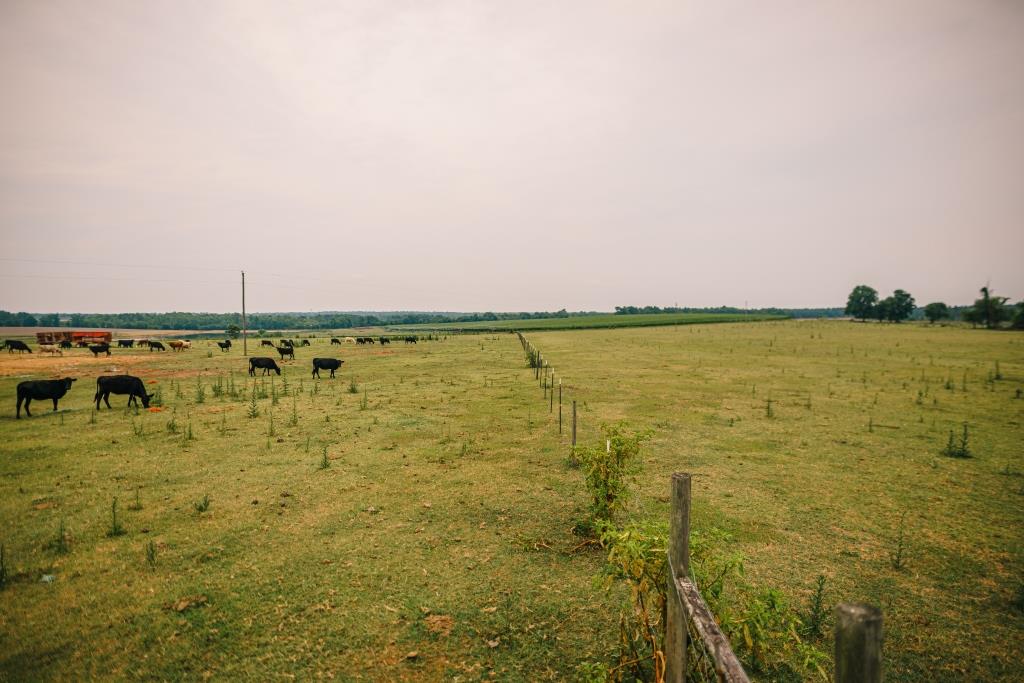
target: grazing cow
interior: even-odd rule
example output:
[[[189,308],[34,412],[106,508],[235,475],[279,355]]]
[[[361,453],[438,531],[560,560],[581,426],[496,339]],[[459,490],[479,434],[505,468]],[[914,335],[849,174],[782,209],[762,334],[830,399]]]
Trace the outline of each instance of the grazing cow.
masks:
[[[62,349],[71,349],[72,347],[73,346],[71,342],[67,340],[62,340],[64,341],[59,342],[59,347]]]
[[[408,344],[416,344],[417,342],[417,337],[413,336],[409,336],[405,337],[405,343]]]
[[[387,337],[383,337],[383,336],[379,338],[379,343],[382,345],[389,345],[391,340]]]
[[[57,345],[51,344],[40,344],[40,353],[48,353],[52,355],[58,355],[63,356],[61,349]]]
[[[341,341],[339,339],[335,338],[331,338],[330,343],[332,345],[341,345]]]
[[[287,356],[291,358],[291,360],[295,360],[294,347],[290,346],[284,346],[276,348],[281,357],[282,362],[285,358]]]
[[[307,347],[311,345],[309,339],[305,339],[301,341],[300,346],[305,347]]]
[[[128,405],[133,403],[137,406],[140,397],[144,408],[149,408],[150,396],[146,392],[143,382],[140,378],[128,375],[113,375],[111,376],[101,376],[97,378],[97,388],[95,396],[96,409],[99,410],[101,398],[110,409],[109,397],[111,393],[120,395],[129,394]]]
[[[366,341],[364,337],[357,337],[355,340],[356,344],[361,345],[365,345]]]
[[[268,374],[270,370],[274,370],[279,375],[281,374],[281,370],[273,358],[266,357],[251,357],[249,363],[249,376],[255,376],[255,369],[260,368],[264,370],[263,375]]]
[[[222,342],[217,340],[217,344],[223,352],[227,352],[232,346],[231,340],[226,340]]]
[[[191,342],[182,340],[169,341],[169,345],[173,351],[180,351],[184,349],[191,349]]]
[[[265,340],[261,340],[260,346],[274,347],[274,343],[270,340],[263,339]]]
[[[58,402],[69,390],[75,378],[66,377],[58,380],[45,380],[25,381],[17,384],[17,399],[16,418],[20,420],[20,412],[23,401],[27,417],[32,417],[29,408],[31,400],[40,400],[51,399],[53,403],[53,411],[57,410]]]
[[[102,344],[91,345],[87,348],[94,354],[94,357],[98,357],[101,353],[105,353],[107,356],[111,356],[109,344],[104,343]]]
[[[23,342],[19,340],[6,340],[5,346],[11,354],[16,350],[20,352],[24,352],[26,351],[31,354],[32,352],[30,348]]]
[[[155,349],[162,351],[166,351],[166,349],[162,343],[158,341],[148,341],[148,345],[151,352]]]
[[[351,337],[345,337],[343,342],[350,344],[355,344],[357,343],[355,338]]]
[[[131,348],[134,344],[134,340],[128,339],[117,340],[117,348]]]
[[[335,372],[344,362],[343,360],[331,358],[313,358],[313,366],[312,375],[315,379],[320,377],[319,373],[319,369],[330,370],[330,377],[335,378]]]

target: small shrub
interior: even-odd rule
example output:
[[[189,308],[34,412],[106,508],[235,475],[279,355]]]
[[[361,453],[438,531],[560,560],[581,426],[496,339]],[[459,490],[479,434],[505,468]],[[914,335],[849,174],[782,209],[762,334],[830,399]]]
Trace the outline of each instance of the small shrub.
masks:
[[[205,512],[209,509],[210,505],[210,499],[208,495],[204,494],[203,498],[199,501],[193,503],[193,506],[196,512],[201,514]]]
[[[358,394],[358,386],[356,380],[354,376],[352,376],[348,387],[348,393],[353,394]]]
[[[201,380],[201,377],[197,375],[196,381],[195,396],[195,404],[201,404],[205,403],[205,388]]]
[[[585,486],[591,500],[591,513],[595,520],[610,521],[624,505],[631,477],[639,471],[641,446],[652,434],[648,431],[631,431],[623,421],[612,425],[602,425],[602,432],[605,437],[605,446],[587,447],[576,446],[573,455],[580,465],[584,475]]]
[[[321,452],[321,459],[319,465],[319,469],[323,470],[329,468],[330,464],[328,456],[327,447],[323,445]]]
[[[136,494],[134,502],[128,505],[128,510],[138,511],[143,509],[140,498],[140,489],[138,486],[136,489]]]
[[[154,541],[150,540],[146,547],[146,560],[148,564],[151,568],[155,568],[156,564],[157,549]]]

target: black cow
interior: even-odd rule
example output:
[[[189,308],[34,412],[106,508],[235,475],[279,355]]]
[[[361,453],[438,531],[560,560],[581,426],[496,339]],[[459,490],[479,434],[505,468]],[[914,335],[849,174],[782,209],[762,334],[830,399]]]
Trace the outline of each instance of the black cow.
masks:
[[[339,339],[335,338],[331,338],[330,343],[332,345],[341,345],[341,341]]]
[[[94,357],[98,357],[101,353],[105,353],[107,356],[111,356],[109,344],[103,343],[102,344],[92,345],[88,347],[90,351],[94,354]]]
[[[330,358],[313,358],[313,366],[312,375],[315,379],[320,377],[319,373],[319,369],[330,370],[330,377],[335,378],[335,372],[344,362],[343,360]]]
[[[58,380],[45,380],[25,381],[17,384],[17,401],[16,418],[20,420],[20,412],[23,401],[27,417],[32,417],[29,408],[31,400],[40,400],[51,399],[53,403],[53,411],[57,410],[58,402],[69,390],[75,378],[66,377]]]
[[[11,354],[16,350],[20,352],[26,352],[32,353],[31,349],[23,342],[19,340],[6,340],[5,346]]]
[[[130,339],[124,339],[120,340],[117,340],[117,347],[122,348],[130,348],[134,346],[134,340]]]
[[[225,340],[224,342],[218,341],[217,344],[223,352],[227,352],[232,346],[231,340]]]
[[[416,344],[417,342],[417,337],[413,336],[409,336],[405,337],[405,343],[410,344]]]
[[[155,349],[162,351],[166,351],[166,349],[162,342],[156,341],[149,341],[148,344],[151,353]]]
[[[379,338],[379,343],[382,345],[389,345],[390,343],[390,339],[383,336]]]
[[[284,346],[276,348],[281,357],[282,362],[285,358],[287,356],[291,358],[291,360],[295,360],[294,349],[292,346]]]
[[[282,339],[281,341],[281,345],[283,346],[294,347],[294,344],[292,340],[288,339]]]
[[[308,339],[304,339],[300,344],[300,346],[305,347],[307,347],[311,345],[309,340]]]
[[[263,339],[265,340],[261,340],[260,346],[263,347],[263,346],[274,347],[274,343],[270,340]]]
[[[277,364],[272,358],[266,357],[251,357],[249,363],[249,372],[250,376],[255,376],[255,369],[260,368],[264,370],[263,375],[268,374],[270,370],[276,371],[277,375],[281,375],[281,370]]]
[[[101,398],[110,409],[109,397],[111,393],[120,395],[129,394],[128,405],[133,403],[137,406],[140,397],[144,408],[148,408],[151,397],[147,394],[142,380],[138,377],[127,375],[113,375],[111,376],[101,376],[97,378],[97,388],[95,396],[96,409],[99,410]]]
[[[59,347],[62,349],[70,349],[72,348],[72,344],[70,341],[66,340],[61,340],[63,341],[59,342]]]
[[[356,340],[357,345],[362,345],[366,344],[366,339],[363,337],[357,337]]]

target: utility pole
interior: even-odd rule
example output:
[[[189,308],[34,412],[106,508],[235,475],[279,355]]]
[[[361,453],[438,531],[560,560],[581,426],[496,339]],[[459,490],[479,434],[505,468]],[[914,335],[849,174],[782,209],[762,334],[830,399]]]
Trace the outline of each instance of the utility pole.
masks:
[[[247,356],[247,325],[245,301],[245,272],[241,270],[242,305],[242,325],[243,347],[243,356]]]

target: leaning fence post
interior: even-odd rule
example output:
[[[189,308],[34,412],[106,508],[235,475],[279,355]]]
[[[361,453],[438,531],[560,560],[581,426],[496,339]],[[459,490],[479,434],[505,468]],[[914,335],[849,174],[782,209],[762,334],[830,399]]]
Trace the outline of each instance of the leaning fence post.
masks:
[[[883,618],[880,609],[868,605],[843,603],[835,608],[836,621],[835,632],[835,683],[880,683],[882,679],[881,670],[883,631]]]
[[[668,584],[668,597],[665,642],[666,674],[666,683],[685,683],[687,668],[687,618],[677,593],[676,578],[689,576],[689,538],[691,490],[691,475],[686,473],[673,473],[671,480],[671,502],[668,556],[669,561]]]

